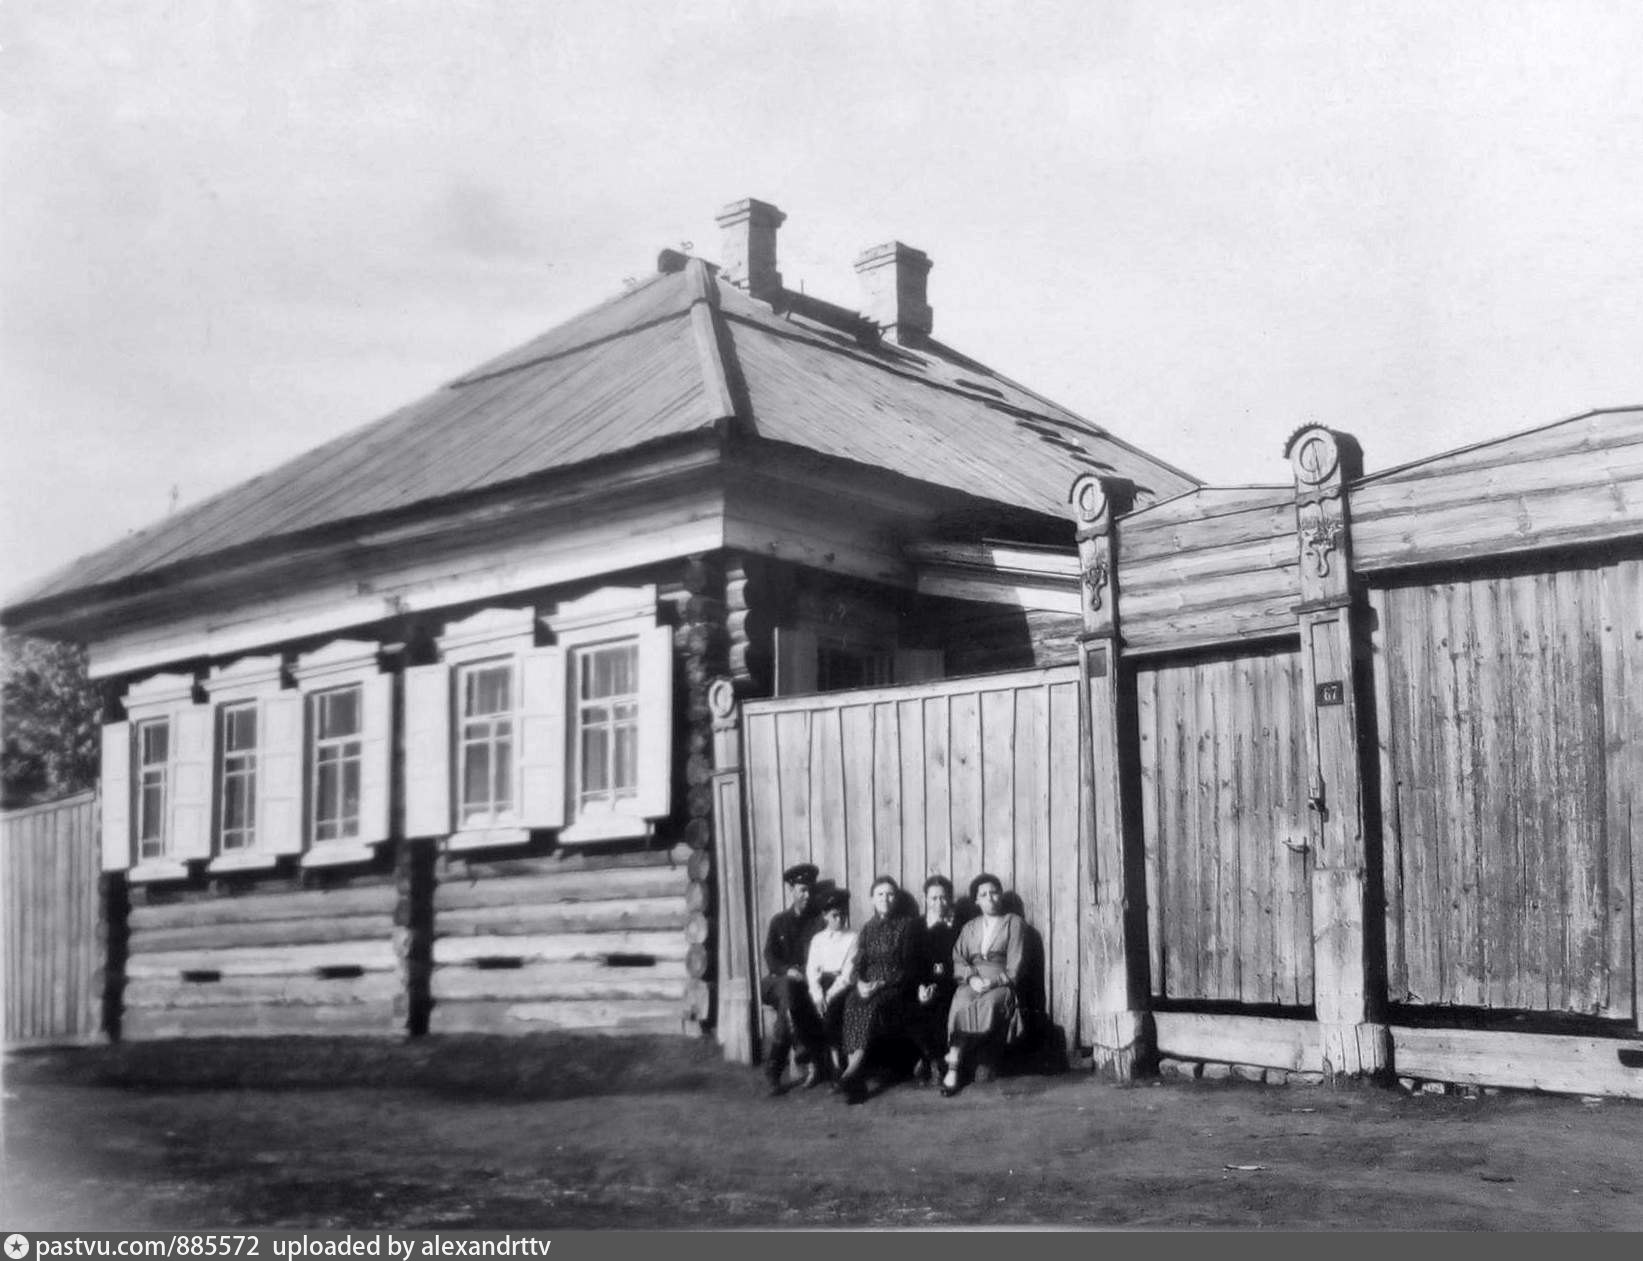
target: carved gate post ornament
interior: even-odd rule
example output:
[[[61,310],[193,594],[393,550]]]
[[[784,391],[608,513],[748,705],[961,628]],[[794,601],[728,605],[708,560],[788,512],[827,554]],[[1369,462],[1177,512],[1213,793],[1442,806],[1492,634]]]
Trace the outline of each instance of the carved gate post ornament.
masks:
[[[1296,516],[1303,585],[1336,587],[1345,577],[1347,536],[1344,485],[1348,477],[1357,475],[1355,446],[1344,449],[1338,435],[1325,427],[1312,425],[1298,429],[1285,446],[1285,455],[1291,462],[1296,488]],[[1336,582],[1318,585],[1318,580],[1331,578],[1338,563],[1343,569]]]
[[[1075,512],[1085,627],[1086,633],[1098,633],[1111,623],[1109,592],[1112,576],[1110,557],[1113,501],[1103,480],[1095,474],[1085,474],[1077,477],[1068,496]]]

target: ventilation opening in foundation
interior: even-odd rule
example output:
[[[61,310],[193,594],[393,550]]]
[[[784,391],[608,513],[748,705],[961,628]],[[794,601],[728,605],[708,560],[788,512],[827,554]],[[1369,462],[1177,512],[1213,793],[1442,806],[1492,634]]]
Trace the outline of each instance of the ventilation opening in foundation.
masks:
[[[654,955],[641,953],[613,953],[605,956],[605,961],[608,967],[631,968],[646,968],[656,966],[657,960]]]
[[[484,970],[517,969],[523,967],[523,959],[519,956],[485,956],[474,959],[473,967]]]
[[[362,976],[365,972],[361,965],[329,965],[318,967],[313,971],[316,978],[322,980],[332,980],[355,979]]]
[[[183,970],[181,974],[181,980],[186,983],[211,983],[220,982],[222,973],[218,970]]]

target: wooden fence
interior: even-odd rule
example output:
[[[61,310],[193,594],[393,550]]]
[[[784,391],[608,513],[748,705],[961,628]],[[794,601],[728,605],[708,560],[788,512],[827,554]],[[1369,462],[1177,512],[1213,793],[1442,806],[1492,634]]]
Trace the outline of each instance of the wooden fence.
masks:
[[[1083,926],[1089,898],[1080,820],[1088,799],[1081,767],[1079,672],[1074,666],[884,689],[751,702],[744,709],[748,795],[748,853],[755,951],[769,918],[786,905],[781,874],[790,865],[808,860],[850,893],[853,923],[858,927],[872,911],[867,896],[875,876],[888,873],[916,895],[929,874],[948,875],[961,895],[972,877],[989,870],[1020,898],[1022,912],[1041,943],[1039,974],[1050,1019],[1070,1044],[1076,1041],[1088,935]]]
[[[914,556],[921,592],[1020,609],[1056,610],[1058,633],[1074,633],[1079,665],[1045,672],[743,705],[743,750],[732,701],[716,710],[721,866],[752,877],[745,934],[728,934],[727,992],[749,989],[758,928],[781,904],[781,867],[808,858],[859,896],[878,869],[916,885],[929,870],[963,878],[985,866],[1014,884],[1047,937],[1052,1011],[1101,1066],[1129,1075],[1155,1057],[1246,1065],[1260,1073],[1377,1073],[1643,1097],[1643,698],[1643,409],[1593,414],[1365,478],[1351,437],[1309,425],[1286,445],[1294,485],[1196,491],[1133,513],[1114,512],[1125,488],[1085,475],[1071,486],[1078,550],[1059,563],[1037,551],[1029,568],[996,548],[928,547]],[[1011,619],[972,616],[922,631],[952,662],[988,659],[971,638]]]
[[[95,793],[84,793],[60,801],[9,812],[0,817],[0,888],[4,896],[5,1010],[4,1038],[7,1046],[78,1044],[97,1039],[101,1025],[104,934],[99,925],[99,807]]]

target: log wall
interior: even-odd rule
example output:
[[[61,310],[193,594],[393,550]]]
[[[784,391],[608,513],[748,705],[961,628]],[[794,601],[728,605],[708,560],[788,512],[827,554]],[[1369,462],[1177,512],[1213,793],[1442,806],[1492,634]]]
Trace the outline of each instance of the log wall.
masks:
[[[263,883],[237,893],[209,890],[133,891],[120,1037],[129,1040],[213,1036],[373,1034],[387,1036],[406,1032],[401,961],[394,934],[398,891],[393,876],[362,876],[336,888],[308,889]]]
[[[434,889],[430,1032],[518,1033],[539,1030],[684,1033],[689,985],[688,954],[705,943],[688,941],[689,846],[680,845],[669,851],[648,851],[608,856],[572,855],[490,861],[447,860]]]
[[[4,963],[4,1041],[7,1046],[71,1044],[93,1040],[100,1030],[106,933],[100,920],[98,807],[95,795],[86,792],[69,799],[6,813],[0,820],[0,895],[3,899]]]

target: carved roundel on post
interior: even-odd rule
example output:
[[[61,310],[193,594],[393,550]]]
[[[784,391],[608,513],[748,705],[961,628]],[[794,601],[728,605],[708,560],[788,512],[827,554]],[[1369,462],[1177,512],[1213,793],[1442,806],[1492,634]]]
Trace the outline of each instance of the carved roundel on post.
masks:
[[[1108,497],[1100,478],[1094,474],[1081,475],[1074,483],[1069,496],[1080,524],[1092,525],[1101,519],[1108,506]]]
[[[736,701],[735,691],[731,681],[725,678],[717,678],[710,684],[707,693],[707,701],[712,717],[721,721],[729,719],[734,712]]]
[[[1329,479],[1339,466],[1339,450],[1334,436],[1328,429],[1316,428],[1302,431],[1291,446],[1290,457],[1298,481],[1306,485],[1321,485]]]

